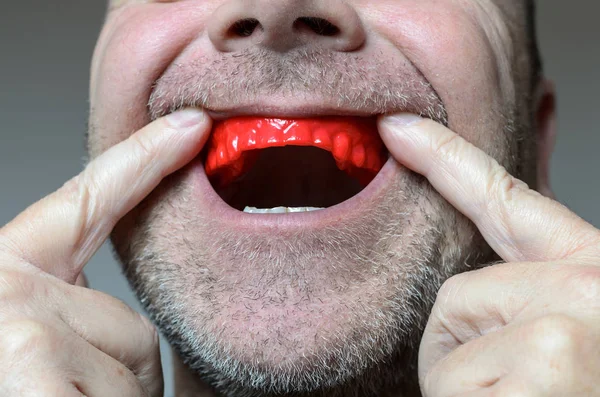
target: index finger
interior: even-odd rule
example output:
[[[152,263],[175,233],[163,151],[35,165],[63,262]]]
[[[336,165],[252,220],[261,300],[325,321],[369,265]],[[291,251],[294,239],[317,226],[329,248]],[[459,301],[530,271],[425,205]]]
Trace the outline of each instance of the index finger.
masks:
[[[69,181],[60,189],[31,206],[0,230],[0,242],[10,254],[36,266],[68,282],[73,283],[87,262],[103,243],[119,219],[132,209],[152,191],[164,177],[185,165],[199,153],[207,138],[211,127],[211,120],[200,109],[186,109],[156,120],[105,152],[89,163],[84,171]]]
[[[510,174],[494,159],[449,129],[438,123],[412,115],[399,115],[383,118],[380,123],[380,131],[387,148],[396,159],[410,169],[426,177],[435,189],[458,210],[474,222],[490,246],[506,261],[541,261],[562,259],[588,251],[600,241],[599,233],[596,229],[559,203],[538,193]]]

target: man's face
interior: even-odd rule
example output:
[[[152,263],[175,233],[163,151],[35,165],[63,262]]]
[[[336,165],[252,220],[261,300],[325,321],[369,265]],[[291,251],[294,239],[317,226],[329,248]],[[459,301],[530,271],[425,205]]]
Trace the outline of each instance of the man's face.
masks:
[[[375,179],[359,193],[331,160],[331,153],[311,148],[286,148],[266,153],[253,175],[225,192],[208,182],[202,156],[163,182],[152,195],[120,222],[111,238],[129,279],[147,309],[189,369],[225,395],[245,396],[294,391],[328,395],[382,395],[391,390],[417,391],[415,359],[420,336],[438,288],[446,278],[497,259],[473,226],[434,191],[425,180],[389,159]],[[94,156],[122,140],[153,119],[183,106],[205,107],[217,121],[239,116],[317,119],[324,116],[369,117],[401,111],[419,113],[443,123],[496,158],[514,174],[526,178],[532,165],[524,155],[533,120],[529,97],[531,84],[525,44],[523,4],[516,0],[325,0],[321,1],[255,0],[152,1],[114,0],[93,59],[91,88],[90,151]],[[237,203],[263,207],[290,206],[328,206],[325,210],[296,214],[249,214],[230,207],[232,194]]]

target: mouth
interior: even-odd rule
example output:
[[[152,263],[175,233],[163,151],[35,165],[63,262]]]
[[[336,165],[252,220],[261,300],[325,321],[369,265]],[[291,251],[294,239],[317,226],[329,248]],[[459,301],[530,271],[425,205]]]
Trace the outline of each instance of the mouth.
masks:
[[[341,206],[347,206],[356,198],[364,195],[383,168],[389,155],[378,133],[376,117],[329,117],[285,119],[248,116],[232,118],[215,122],[211,136],[203,154],[205,172],[212,187],[219,197],[231,209],[258,217],[264,214],[283,216],[298,216],[307,212],[318,212],[324,214]]]

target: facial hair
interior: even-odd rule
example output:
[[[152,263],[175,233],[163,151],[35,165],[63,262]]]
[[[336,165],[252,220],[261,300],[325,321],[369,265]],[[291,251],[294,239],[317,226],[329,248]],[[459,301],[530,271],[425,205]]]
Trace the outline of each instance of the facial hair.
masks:
[[[194,207],[192,175],[195,163],[169,177],[113,231],[112,241],[127,277],[146,310],[190,371],[222,396],[251,397],[280,396],[418,396],[417,359],[419,342],[440,285],[451,276],[499,261],[472,223],[445,201],[424,179],[396,164],[397,177],[379,198],[378,205],[362,219],[343,219],[336,225],[313,231],[265,238],[248,230],[225,230],[211,214],[204,214]],[[447,124],[448,120],[442,102],[421,75],[410,68],[394,74],[385,63],[372,62],[367,65],[347,59],[341,68],[337,54],[297,52],[286,59],[249,52],[232,59],[220,59],[221,69],[208,62],[177,66],[157,81],[148,107],[154,118],[181,107],[193,105],[216,108],[235,99],[228,92],[236,85],[239,97],[270,93],[284,96],[296,91],[341,98],[345,105],[376,113],[385,110],[408,109]],[[516,137],[516,119],[504,116],[498,133]],[[518,153],[509,151],[504,163],[510,167],[519,162]],[[340,83],[359,78],[357,86]],[[235,69],[235,78],[224,76]]]

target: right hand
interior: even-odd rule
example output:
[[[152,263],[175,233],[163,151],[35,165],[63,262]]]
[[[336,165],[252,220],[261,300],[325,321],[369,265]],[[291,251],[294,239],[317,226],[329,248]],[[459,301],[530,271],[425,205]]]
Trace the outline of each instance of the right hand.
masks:
[[[83,267],[106,239],[118,220],[132,209],[155,188],[164,177],[185,165],[197,155],[206,141],[210,128],[210,120],[203,112],[187,110],[173,114],[150,124],[90,162],[84,171],[54,193],[37,202],[0,230],[0,396],[122,397],[163,396],[163,381],[157,330],[149,321],[120,301],[103,293],[79,286]],[[181,117],[187,115],[202,115],[194,119]]]

